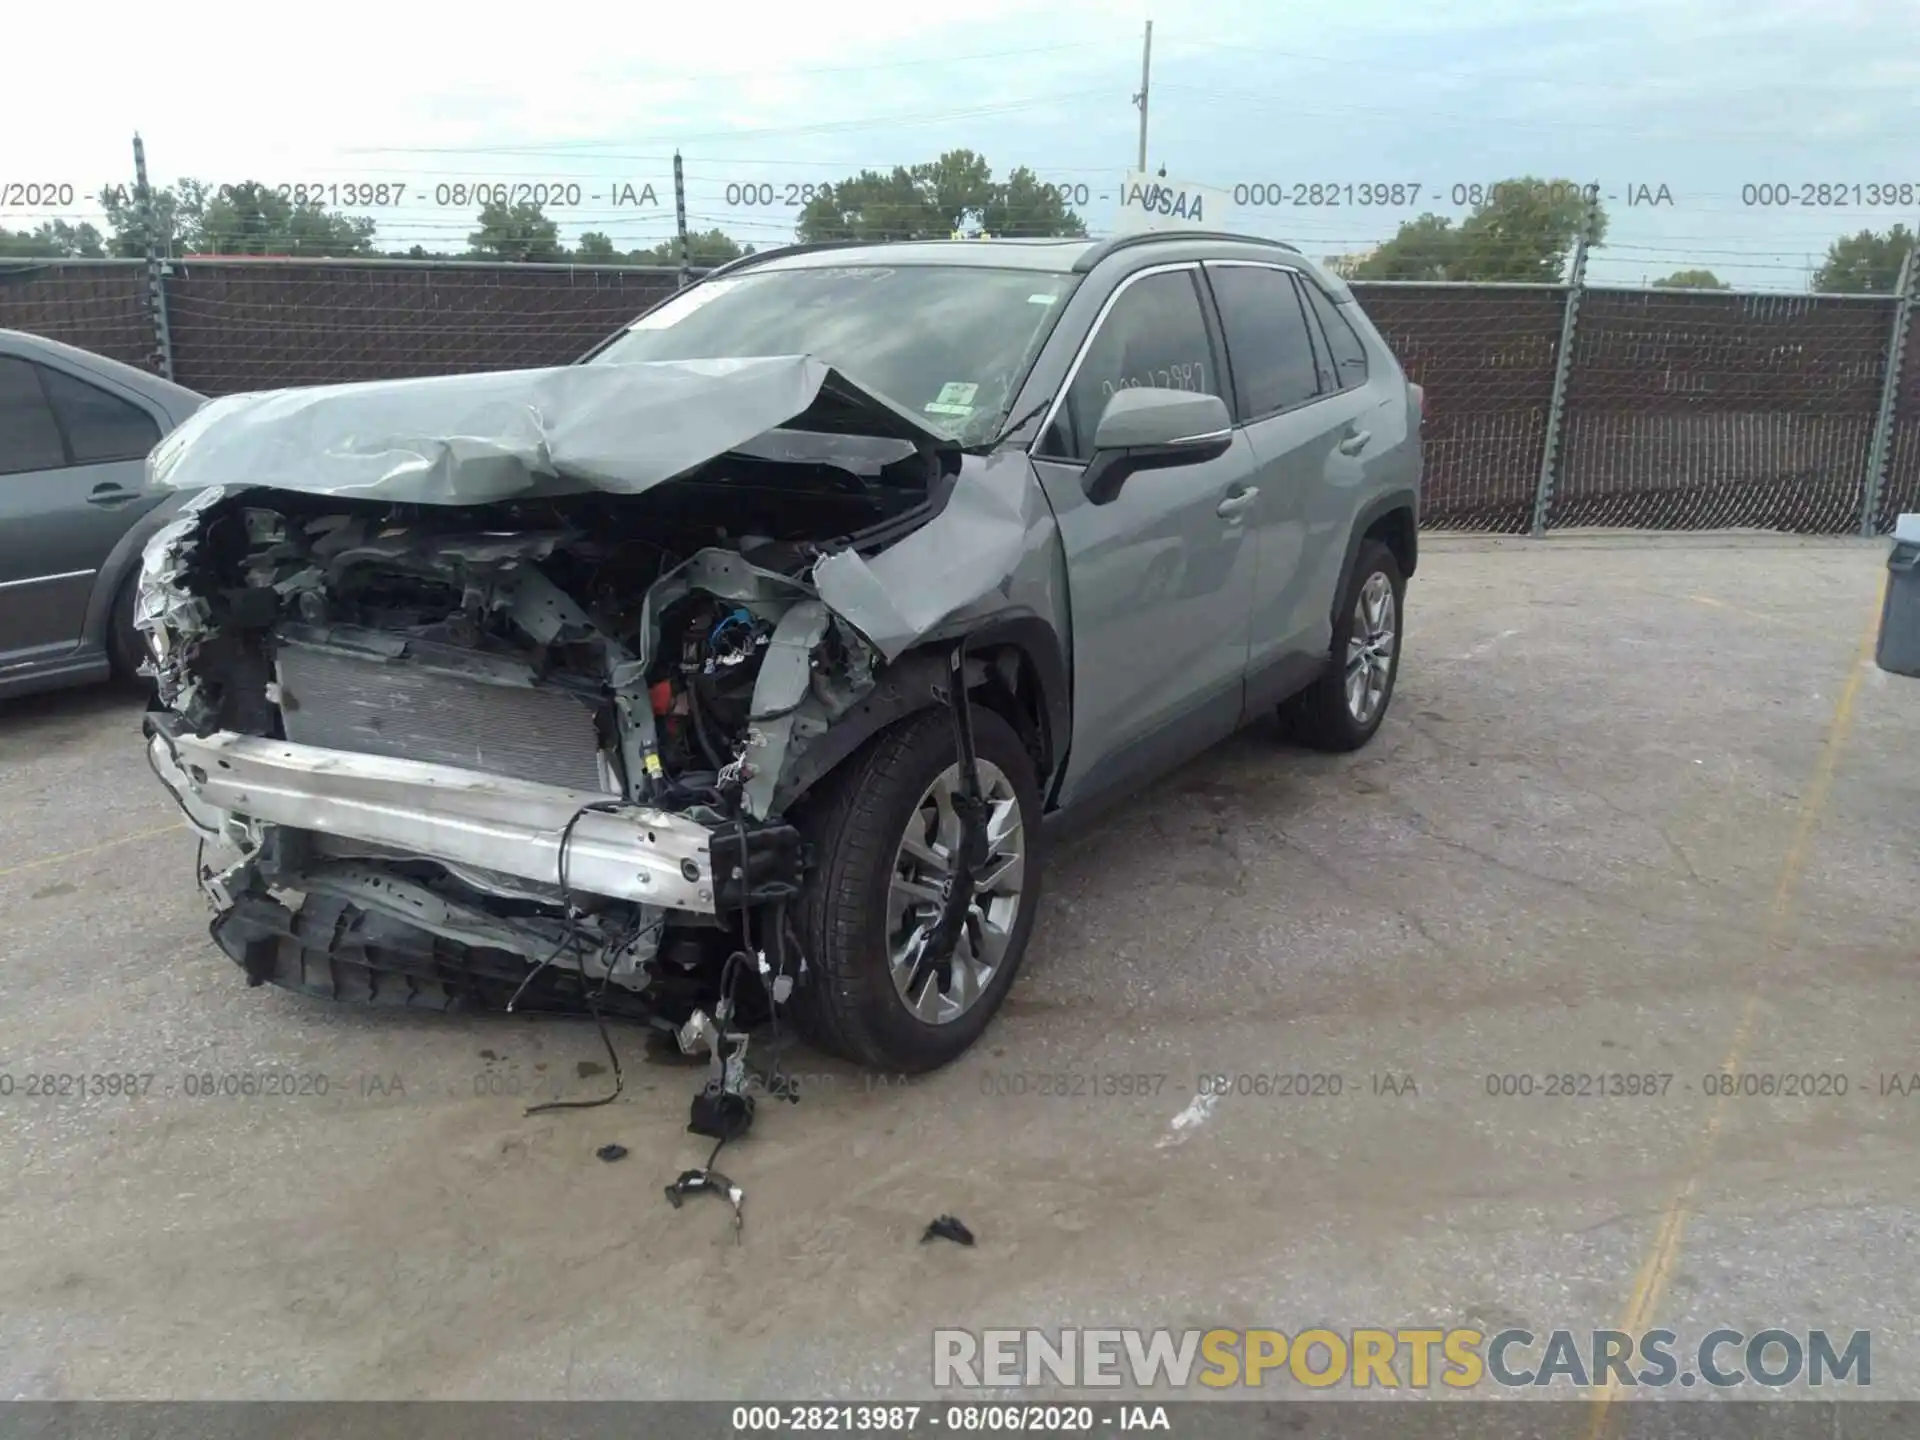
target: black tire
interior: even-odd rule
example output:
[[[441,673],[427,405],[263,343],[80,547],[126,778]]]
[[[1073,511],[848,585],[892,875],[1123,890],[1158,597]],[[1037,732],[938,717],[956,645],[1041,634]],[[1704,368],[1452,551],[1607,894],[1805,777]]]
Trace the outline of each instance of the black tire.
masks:
[[[946,1065],[973,1044],[997,1011],[1018,972],[1038,908],[1043,859],[1040,828],[1041,798],[1033,759],[1012,726],[997,714],[977,706],[971,711],[976,753],[1005,774],[1019,803],[1025,856],[1020,903],[1001,962],[973,1007],[946,1023],[930,1024],[911,1013],[892,980],[887,946],[886,907],[896,848],[921,797],[957,755],[951,714],[944,708],[923,711],[885,730],[854,755],[815,792],[795,819],[813,848],[814,863],[797,917],[808,970],[788,1009],[802,1035],[820,1050],[883,1072],[920,1073]]]
[[[1355,751],[1369,742],[1382,723],[1392,700],[1405,634],[1405,581],[1393,552],[1384,543],[1368,538],[1360,544],[1336,614],[1327,666],[1314,683],[1281,706],[1281,721],[1290,738],[1311,748],[1334,753]],[[1384,691],[1370,717],[1363,722],[1355,717],[1347,698],[1347,654],[1355,623],[1355,609],[1364,585],[1374,575],[1384,575],[1392,593],[1394,637]]]
[[[138,574],[137,570],[122,583],[109,615],[105,643],[115,683],[130,686],[143,686],[151,683],[138,675],[138,668],[145,661],[147,652],[144,640],[133,624]]]

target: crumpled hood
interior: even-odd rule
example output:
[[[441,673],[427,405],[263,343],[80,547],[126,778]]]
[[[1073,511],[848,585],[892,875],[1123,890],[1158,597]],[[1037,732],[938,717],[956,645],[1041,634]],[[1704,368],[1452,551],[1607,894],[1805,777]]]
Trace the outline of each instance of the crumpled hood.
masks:
[[[288,389],[226,396],[203,407],[161,441],[148,460],[152,483],[179,490],[230,484],[408,503],[475,505],[518,497],[569,494],[590,490],[636,495],[780,427],[875,436],[952,450],[955,441],[810,355],[615,364],[607,363]]]

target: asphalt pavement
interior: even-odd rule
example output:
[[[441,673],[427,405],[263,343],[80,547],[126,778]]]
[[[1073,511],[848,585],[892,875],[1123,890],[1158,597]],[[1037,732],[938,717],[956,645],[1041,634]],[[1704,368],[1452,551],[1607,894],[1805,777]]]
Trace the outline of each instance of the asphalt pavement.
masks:
[[[708,1149],[684,1129],[697,1072],[646,1062],[634,1031],[619,1031],[626,1092],[609,1107],[525,1117],[529,1102],[603,1094],[612,1077],[591,1023],[361,1012],[255,988],[208,942],[188,834],[142,758],[136,701],[98,690],[0,706],[0,1395],[27,1398],[553,1398],[931,1396],[930,1333],[938,1326],[1354,1327],[1872,1329],[1875,1394],[1920,1397],[1920,1289],[1912,1196],[1920,1176],[1920,1053],[1913,1026],[1920,925],[1920,683],[1880,673],[1868,657],[1885,544],[1764,537],[1566,536],[1543,542],[1426,536],[1395,705],[1374,745],[1349,758],[1308,755],[1259,726],[1160,783],[1051,856],[1045,909],[1015,993],[979,1048],[940,1074],[901,1082],[795,1053],[802,1103],[762,1103],[758,1125],[720,1164],[747,1192],[741,1233],[718,1200],[668,1206],[661,1187]],[[977,1245],[919,1243],[939,1213],[962,1217]],[[1560,1076],[1667,1076],[1629,1095]]]

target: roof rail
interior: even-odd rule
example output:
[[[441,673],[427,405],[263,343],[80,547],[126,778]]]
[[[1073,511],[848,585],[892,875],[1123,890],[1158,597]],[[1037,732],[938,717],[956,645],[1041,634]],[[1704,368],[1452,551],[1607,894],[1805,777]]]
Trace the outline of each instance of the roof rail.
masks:
[[[1116,252],[1139,245],[1179,240],[1197,240],[1230,242],[1260,245],[1303,254],[1296,245],[1272,238],[1198,229],[1148,231],[1111,237],[1094,245],[1077,260],[1073,268],[1076,273],[1086,273]]]
[[[743,255],[705,272],[701,279],[711,279],[767,260],[793,255],[845,248],[858,248],[887,243],[861,239],[845,239],[784,245]]]

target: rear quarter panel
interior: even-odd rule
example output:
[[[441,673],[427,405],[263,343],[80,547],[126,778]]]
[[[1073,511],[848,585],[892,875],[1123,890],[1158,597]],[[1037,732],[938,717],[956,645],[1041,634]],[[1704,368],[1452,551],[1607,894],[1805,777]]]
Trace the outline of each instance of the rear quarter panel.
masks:
[[[1310,512],[1308,541],[1314,574],[1312,589],[1328,627],[1325,641],[1330,641],[1331,616],[1338,607],[1348,565],[1360,534],[1379,515],[1401,503],[1416,506],[1421,476],[1419,420],[1405,376],[1389,347],[1355,301],[1343,301],[1340,308],[1360,334],[1368,349],[1369,375],[1367,385],[1335,402],[1350,407],[1355,423],[1370,433],[1369,443],[1359,456],[1347,456],[1333,449]]]

